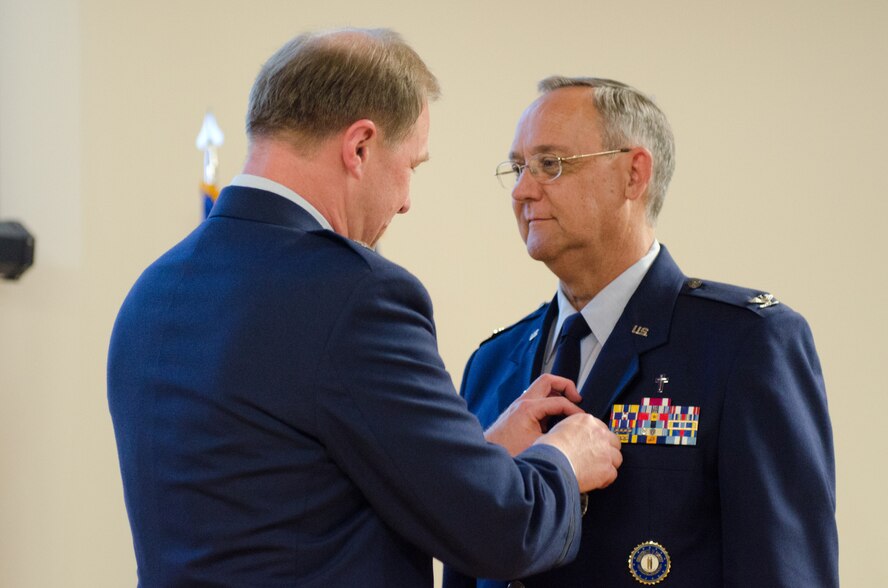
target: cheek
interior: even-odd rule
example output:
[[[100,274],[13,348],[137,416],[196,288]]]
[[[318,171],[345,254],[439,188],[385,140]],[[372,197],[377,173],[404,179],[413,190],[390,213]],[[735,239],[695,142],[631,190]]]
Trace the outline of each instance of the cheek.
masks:
[[[400,185],[401,189],[399,191],[398,189],[400,202],[398,203],[399,207],[405,203],[409,199],[411,188],[411,181],[413,176],[413,172],[408,172],[402,179]]]
[[[412,173],[409,172],[392,178],[392,180],[386,188],[386,214],[392,215],[396,214],[406,206],[410,198],[410,189]]]
[[[523,209],[522,204],[516,199],[512,198],[511,203],[512,209],[515,216],[519,223],[519,224],[523,222],[523,213],[522,215]]]
[[[512,209],[517,222],[518,229],[522,240],[526,242],[529,230],[527,221],[524,218],[522,205],[514,199],[512,199]]]

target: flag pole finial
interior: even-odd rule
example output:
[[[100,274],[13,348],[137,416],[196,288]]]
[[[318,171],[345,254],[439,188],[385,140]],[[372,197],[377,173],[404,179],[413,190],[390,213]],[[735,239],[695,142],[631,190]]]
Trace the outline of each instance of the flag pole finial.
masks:
[[[195,142],[198,149],[204,152],[204,170],[201,188],[204,198],[204,211],[207,216],[219,192],[216,182],[216,174],[219,162],[217,150],[224,142],[224,134],[221,130],[212,112],[208,110],[205,114],[201,128]]]

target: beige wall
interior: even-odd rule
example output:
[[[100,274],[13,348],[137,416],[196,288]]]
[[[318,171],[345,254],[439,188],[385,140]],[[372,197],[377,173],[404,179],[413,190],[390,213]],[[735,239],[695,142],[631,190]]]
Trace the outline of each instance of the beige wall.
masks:
[[[395,223],[381,245],[385,254],[415,272],[428,287],[436,306],[441,352],[456,380],[469,353],[495,327],[509,324],[552,295],[554,282],[545,269],[527,260],[511,218],[507,194],[496,185],[491,170],[507,153],[517,115],[535,95],[535,81],[551,73],[602,75],[624,80],[654,94],[671,120],[677,137],[678,168],[657,233],[688,274],[766,289],[807,316],[815,333],[825,370],[836,439],[842,579],[845,586],[875,586],[888,582],[881,555],[886,517],[883,438],[878,408],[887,386],[883,266],[878,231],[886,217],[885,150],[888,50],[883,31],[888,5],[880,1],[752,1],[737,3],[643,0],[631,4],[569,0],[557,3],[387,0],[381,8],[362,2],[233,1],[0,0],[0,219],[19,218],[38,236],[37,264],[17,283],[0,283],[0,587],[134,586],[135,572],[104,391],[104,365],[108,334],[119,303],[141,269],[198,222],[201,156],[192,145],[205,109],[212,107],[229,140],[220,152],[222,181],[236,174],[246,149],[241,127],[248,88],[261,62],[283,41],[303,29],[344,25],[394,27],[411,41],[441,79],[446,94],[432,112],[432,160],[415,175],[412,212]]]

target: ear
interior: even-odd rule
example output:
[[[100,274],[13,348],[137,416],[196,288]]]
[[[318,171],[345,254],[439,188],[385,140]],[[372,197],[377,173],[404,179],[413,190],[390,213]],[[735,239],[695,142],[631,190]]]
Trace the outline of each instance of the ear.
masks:
[[[626,187],[626,197],[630,200],[636,200],[645,196],[651,179],[653,162],[651,153],[645,147],[636,147],[630,153],[630,166],[628,180]]]
[[[359,179],[363,174],[367,162],[371,154],[371,146],[374,150],[379,136],[375,123],[368,119],[361,119],[351,124],[342,135],[341,146],[341,155],[344,166],[348,174]]]

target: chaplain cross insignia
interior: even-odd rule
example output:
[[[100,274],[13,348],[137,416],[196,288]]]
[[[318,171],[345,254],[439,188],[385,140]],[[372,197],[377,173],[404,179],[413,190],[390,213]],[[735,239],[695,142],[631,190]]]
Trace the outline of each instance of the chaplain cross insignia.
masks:
[[[665,384],[669,383],[669,379],[665,374],[661,374],[661,375],[653,381],[659,385],[657,393],[661,394],[663,393]]]

